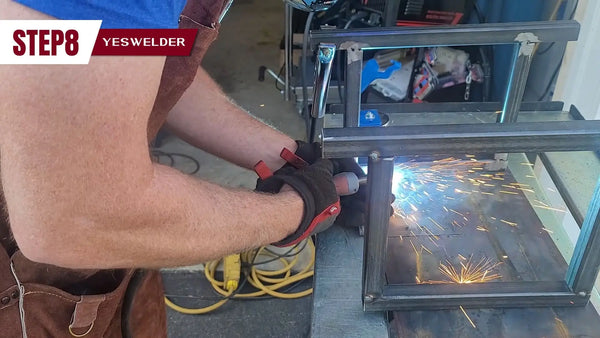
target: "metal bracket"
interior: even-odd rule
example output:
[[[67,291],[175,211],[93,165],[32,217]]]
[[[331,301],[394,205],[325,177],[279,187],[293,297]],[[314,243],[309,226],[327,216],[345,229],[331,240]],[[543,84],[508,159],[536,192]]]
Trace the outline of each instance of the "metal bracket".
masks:
[[[346,127],[357,127],[359,123],[360,109],[360,91],[363,63],[363,48],[369,45],[352,41],[348,41],[340,44],[340,50],[346,50],[347,54],[347,62],[345,74],[345,96],[344,125]]]
[[[530,32],[525,32],[517,35],[515,41],[520,43],[520,50],[519,55],[532,56],[535,49],[535,45],[540,42],[540,39],[534,34]]]

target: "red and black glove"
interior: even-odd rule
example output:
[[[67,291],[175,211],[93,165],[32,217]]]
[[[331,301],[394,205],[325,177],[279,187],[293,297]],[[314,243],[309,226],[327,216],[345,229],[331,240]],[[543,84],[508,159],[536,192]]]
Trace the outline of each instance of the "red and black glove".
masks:
[[[303,141],[296,140],[297,148],[296,153],[286,148],[283,148],[279,156],[287,162],[279,169],[274,173],[276,174],[290,170],[294,170],[300,168],[313,164],[322,157],[321,144],[316,142],[312,143],[307,143]],[[259,177],[256,184],[257,187],[262,184],[264,179],[273,175],[270,168],[262,161],[260,161],[254,166],[254,170]]]
[[[279,246],[290,246],[296,244],[307,237],[311,235],[325,230],[331,226],[340,212],[340,201],[333,180],[333,165],[331,161],[323,159],[319,159],[313,164],[297,169],[291,166],[285,167],[279,170],[271,176],[257,181],[256,191],[272,193],[278,193],[285,183],[293,188],[302,198],[304,202],[304,211],[302,220],[297,230],[293,233],[282,240],[273,244]]]
[[[293,153],[285,147],[281,152],[280,155],[285,161],[286,159],[286,164],[282,168],[290,167],[299,168],[303,167],[307,165],[314,164],[318,159],[322,158],[322,151],[321,144],[317,142],[309,143],[302,141],[296,140],[297,150]]]
[[[322,157],[321,144],[316,142],[312,143],[307,143],[303,141],[296,140],[297,148],[296,152],[293,152],[286,148],[283,148],[279,156],[287,162],[279,169],[275,173],[275,174],[304,167],[313,164]],[[262,161],[260,161],[254,166],[254,170],[259,177],[256,184],[257,188],[262,183],[264,179],[273,175],[270,168]]]
[[[335,223],[343,226],[354,227],[366,226],[367,201],[366,185],[362,184],[356,194],[340,197],[341,208],[341,212]],[[312,143],[296,140],[297,150],[294,152],[284,148],[280,155],[287,163],[275,173],[300,168],[314,163],[322,157],[322,148],[320,143],[316,142]],[[353,172],[360,179],[366,176],[363,170],[353,158],[342,158],[338,159],[330,159],[333,164],[333,176],[343,172]],[[270,175],[270,171],[264,163],[260,163],[254,168],[259,177],[266,177]],[[395,198],[393,194],[390,195],[390,204],[392,204]],[[264,181],[260,178],[257,181],[257,187]],[[390,205],[390,216],[393,215],[393,209]]]

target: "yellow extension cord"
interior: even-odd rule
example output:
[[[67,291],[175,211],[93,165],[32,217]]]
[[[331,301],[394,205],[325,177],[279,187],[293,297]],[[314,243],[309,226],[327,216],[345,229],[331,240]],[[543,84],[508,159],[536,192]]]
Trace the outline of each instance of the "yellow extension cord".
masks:
[[[249,283],[259,290],[249,293],[234,293],[238,286],[237,281],[233,282],[227,279],[227,275],[232,273],[231,268],[224,266],[224,281],[215,280],[215,271],[221,261],[234,259],[235,255],[229,256],[223,259],[212,261],[204,264],[204,272],[206,277],[215,291],[222,295],[223,299],[209,306],[201,308],[186,308],[175,304],[165,296],[165,302],[167,306],[176,311],[186,314],[204,314],[212,311],[220,307],[232,298],[250,298],[268,295],[278,298],[289,299],[300,298],[311,294],[313,290],[312,288],[299,292],[293,293],[286,293],[278,291],[281,288],[314,275],[313,269],[315,258],[315,247],[313,241],[309,237],[307,245],[311,251],[311,258],[309,263],[299,273],[292,274],[291,270],[297,264],[300,251],[297,246],[294,258],[288,262],[285,257],[281,257],[264,250],[266,247],[262,247],[257,251],[248,251],[240,254],[241,261],[251,263],[251,269],[249,273],[246,277]],[[253,263],[253,260],[261,254],[277,258],[283,264],[283,268],[275,271],[263,270],[257,268],[261,263]],[[282,275],[282,277],[275,277]]]

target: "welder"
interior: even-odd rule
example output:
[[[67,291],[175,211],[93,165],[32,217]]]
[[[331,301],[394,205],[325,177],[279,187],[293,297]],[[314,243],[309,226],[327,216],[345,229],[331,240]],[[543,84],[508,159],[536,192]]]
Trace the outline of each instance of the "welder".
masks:
[[[189,57],[135,56],[92,57],[88,65],[22,66],[0,66],[0,140],[3,202],[0,232],[0,336],[70,336],[102,337],[125,336],[155,337],[167,335],[159,268],[194,264],[271,243],[286,246],[330,226],[341,211],[332,176],[348,169],[344,162],[321,159],[319,145],[296,141],[256,120],[228,99],[200,65],[204,53],[216,37],[220,20],[230,3],[222,0],[123,1],[25,0],[0,0],[0,20],[59,19],[101,19],[103,28],[197,28],[197,39]],[[190,177],[171,168],[151,162],[147,145],[165,123],[173,132],[195,146],[250,170],[258,163],[270,174],[259,180],[255,191],[226,188]],[[294,6],[308,10],[323,9],[336,1],[294,1]]]

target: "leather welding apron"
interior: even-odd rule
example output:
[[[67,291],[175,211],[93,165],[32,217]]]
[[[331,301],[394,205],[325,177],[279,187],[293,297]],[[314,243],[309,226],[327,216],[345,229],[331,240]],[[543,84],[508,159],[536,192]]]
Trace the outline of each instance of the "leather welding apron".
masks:
[[[125,269],[113,270],[76,270],[32,262],[23,256],[12,238],[4,209],[4,200],[0,194],[0,252],[0,337],[25,337],[24,330],[30,338],[47,337],[166,337],[166,319],[162,281],[158,271]],[[168,113],[192,82],[202,59],[207,49],[217,36],[219,17],[226,6],[227,0],[189,0],[180,17],[180,28],[198,29],[195,45],[189,57],[167,57],[165,63],[159,90],[148,124],[148,137],[151,141],[165,121]]]

